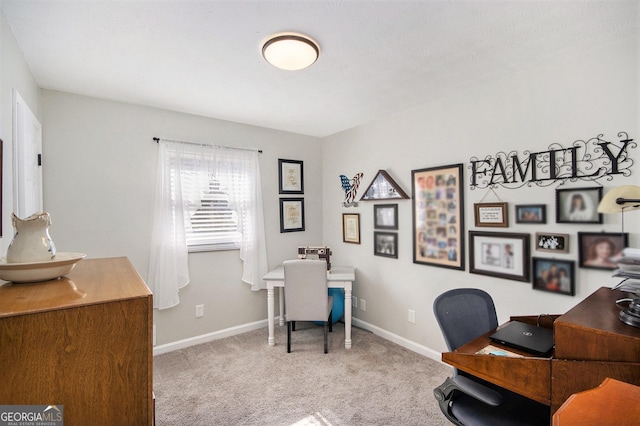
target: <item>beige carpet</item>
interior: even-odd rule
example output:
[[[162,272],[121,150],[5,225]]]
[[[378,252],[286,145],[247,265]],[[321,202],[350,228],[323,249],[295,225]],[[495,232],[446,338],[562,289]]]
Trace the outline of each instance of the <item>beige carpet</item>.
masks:
[[[349,350],[344,349],[344,324],[336,323],[330,337],[329,354],[322,354],[322,327],[307,323],[298,323],[298,330],[293,333],[292,353],[286,354],[286,327],[276,326],[276,347],[268,347],[266,328],[161,355],[154,357],[154,389],[156,397],[156,421],[159,426],[176,425],[280,425],[284,426],[321,425],[327,426],[392,425],[449,425],[441,413],[432,393],[433,388],[441,384],[451,372],[450,368],[399,346],[366,331],[354,327],[352,333],[353,347]]]

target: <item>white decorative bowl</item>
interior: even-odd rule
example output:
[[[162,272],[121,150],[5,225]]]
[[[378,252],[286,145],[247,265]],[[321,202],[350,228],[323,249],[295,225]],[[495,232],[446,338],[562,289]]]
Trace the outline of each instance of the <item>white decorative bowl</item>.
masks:
[[[46,281],[55,279],[70,273],[77,263],[84,258],[87,254],[79,253],[70,253],[58,252],[54,259],[45,261],[18,263],[7,263],[6,257],[0,258],[0,279],[17,283],[28,283]]]

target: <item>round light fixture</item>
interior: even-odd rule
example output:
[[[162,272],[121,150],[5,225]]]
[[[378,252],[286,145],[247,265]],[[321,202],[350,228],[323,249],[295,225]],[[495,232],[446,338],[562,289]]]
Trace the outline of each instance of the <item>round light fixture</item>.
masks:
[[[262,54],[266,61],[278,68],[285,70],[294,71],[306,68],[315,63],[319,55],[319,47],[317,43],[310,38],[301,34],[291,33],[281,33],[270,36],[264,43],[262,49]]]

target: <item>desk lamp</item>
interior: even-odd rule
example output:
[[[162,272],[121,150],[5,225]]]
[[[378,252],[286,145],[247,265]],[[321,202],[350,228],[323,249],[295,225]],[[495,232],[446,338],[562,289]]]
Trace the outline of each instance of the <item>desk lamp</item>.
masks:
[[[622,223],[622,233],[624,233],[624,212],[631,211],[640,209],[640,186],[629,185],[625,185],[610,190],[602,199],[598,207],[598,213],[621,213]],[[617,304],[625,302],[629,302],[629,306],[619,312],[619,319],[624,323],[636,327],[640,327],[640,290],[635,290],[635,298],[630,298],[618,300]],[[640,270],[637,273],[637,279],[640,279]]]

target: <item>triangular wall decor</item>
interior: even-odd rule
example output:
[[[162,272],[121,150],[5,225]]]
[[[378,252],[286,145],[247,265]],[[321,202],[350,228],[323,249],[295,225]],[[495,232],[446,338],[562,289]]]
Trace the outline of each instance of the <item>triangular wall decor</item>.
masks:
[[[402,199],[408,199],[410,198],[395,181],[391,178],[387,172],[383,170],[379,170],[378,172],[360,200],[379,200]]]

